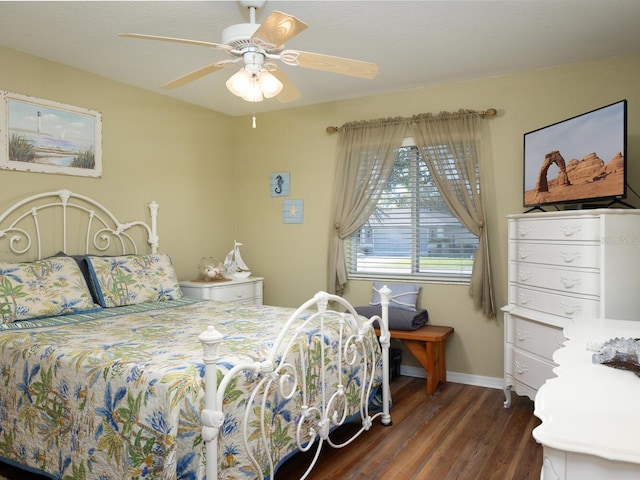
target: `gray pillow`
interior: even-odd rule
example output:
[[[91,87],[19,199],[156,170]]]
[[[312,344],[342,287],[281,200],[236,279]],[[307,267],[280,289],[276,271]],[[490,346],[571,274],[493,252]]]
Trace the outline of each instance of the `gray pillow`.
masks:
[[[381,300],[379,292],[382,287],[386,285],[390,289],[392,293],[390,301],[390,307],[398,308],[410,311],[416,311],[417,300],[421,287],[414,284],[395,284],[380,282],[373,282],[373,293],[370,305],[375,306],[379,306]]]

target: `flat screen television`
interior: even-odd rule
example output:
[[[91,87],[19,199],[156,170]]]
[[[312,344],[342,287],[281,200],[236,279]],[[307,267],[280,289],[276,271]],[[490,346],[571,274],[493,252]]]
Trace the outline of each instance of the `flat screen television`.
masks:
[[[539,207],[547,205],[584,203],[587,209],[594,202],[609,200],[614,201],[626,198],[627,100],[622,100],[617,102],[524,134],[524,207]]]

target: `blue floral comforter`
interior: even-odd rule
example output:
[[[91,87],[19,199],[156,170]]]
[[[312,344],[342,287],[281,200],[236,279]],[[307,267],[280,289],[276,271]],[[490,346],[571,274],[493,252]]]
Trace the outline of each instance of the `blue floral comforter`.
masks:
[[[54,478],[114,480],[151,478],[164,479],[204,479],[204,451],[201,433],[200,412],[203,406],[204,370],[198,335],[212,324],[226,337],[220,348],[219,376],[238,362],[263,360],[292,310],[276,307],[257,307],[226,303],[182,299],[126,309],[124,314],[116,315],[117,308],[103,310],[90,319],[85,315],[58,317],[50,321],[31,322],[19,328],[0,331],[0,456],[13,462],[51,474]],[[246,401],[246,390],[252,383],[248,375],[231,384],[225,396],[225,420],[220,443],[219,478],[255,478],[256,474],[245,454],[238,426],[240,422],[239,410]],[[299,398],[285,400],[276,397],[270,401],[272,406],[270,422],[277,425],[272,454],[275,465],[295,449],[293,421]],[[357,368],[349,376],[348,389],[362,383]],[[350,411],[357,414],[357,396],[354,392]],[[328,364],[323,367],[339,371],[344,367]],[[312,368],[305,381],[312,382],[315,376]],[[321,338],[328,346],[336,344],[331,338]]]

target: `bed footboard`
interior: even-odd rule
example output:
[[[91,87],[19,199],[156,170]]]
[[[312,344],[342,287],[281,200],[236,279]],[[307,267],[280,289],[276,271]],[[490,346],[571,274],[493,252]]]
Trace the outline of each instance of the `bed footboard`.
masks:
[[[262,361],[237,365],[230,369],[220,379],[217,366],[219,345],[223,337],[212,325],[199,336],[204,352],[205,374],[205,402],[201,417],[203,439],[206,443],[206,479],[219,479],[220,435],[225,419],[225,393],[238,376],[251,377],[255,386],[247,399],[241,424],[244,447],[257,478],[273,478],[281,457],[276,454],[278,435],[282,435],[282,428],[275,414],[277,401],[293,403],[298,407],[288,420],[295,423],[295,450],[300,451],[316,450],[307,470],[301,478],[306,478],[314,466],[325,442],[335,448],[345,447],[370,428],[377,417],[385,425],[391,425],[389,378],[389,349],[388,308],[391,291],[385,287],[381,291],[382,318],[376,316],[366,320],[359,317],[349,302],[338,296],[320,292],[300,307],[290,316],[266,359]],[[333,441],[330,434],[336,428],[357,417],[361,423],[360,427],[348,440],[338,444]],[[381,392],[381,411],[370,410],[371,400],[379,388]],[[380,325],[380,338],[375,337],[374,322]],[[328,308],[329,302],[333,302],[344,311]]]

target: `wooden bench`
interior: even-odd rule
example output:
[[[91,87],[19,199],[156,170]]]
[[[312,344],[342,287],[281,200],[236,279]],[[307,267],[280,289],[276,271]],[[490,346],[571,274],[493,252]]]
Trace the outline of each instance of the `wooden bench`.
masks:
[[[439,383],[446,384],[446,357],[445,352],[446,340],[454,331],[454,327],[430,325],[426,325],[414,330],[396,330],[390,329],[390,335],[392,339],[400,339],[425,370],[427,375],[427,393],[432,394],[436,392]],[[380,332],[377,327],[376,332],[379,336]]]

